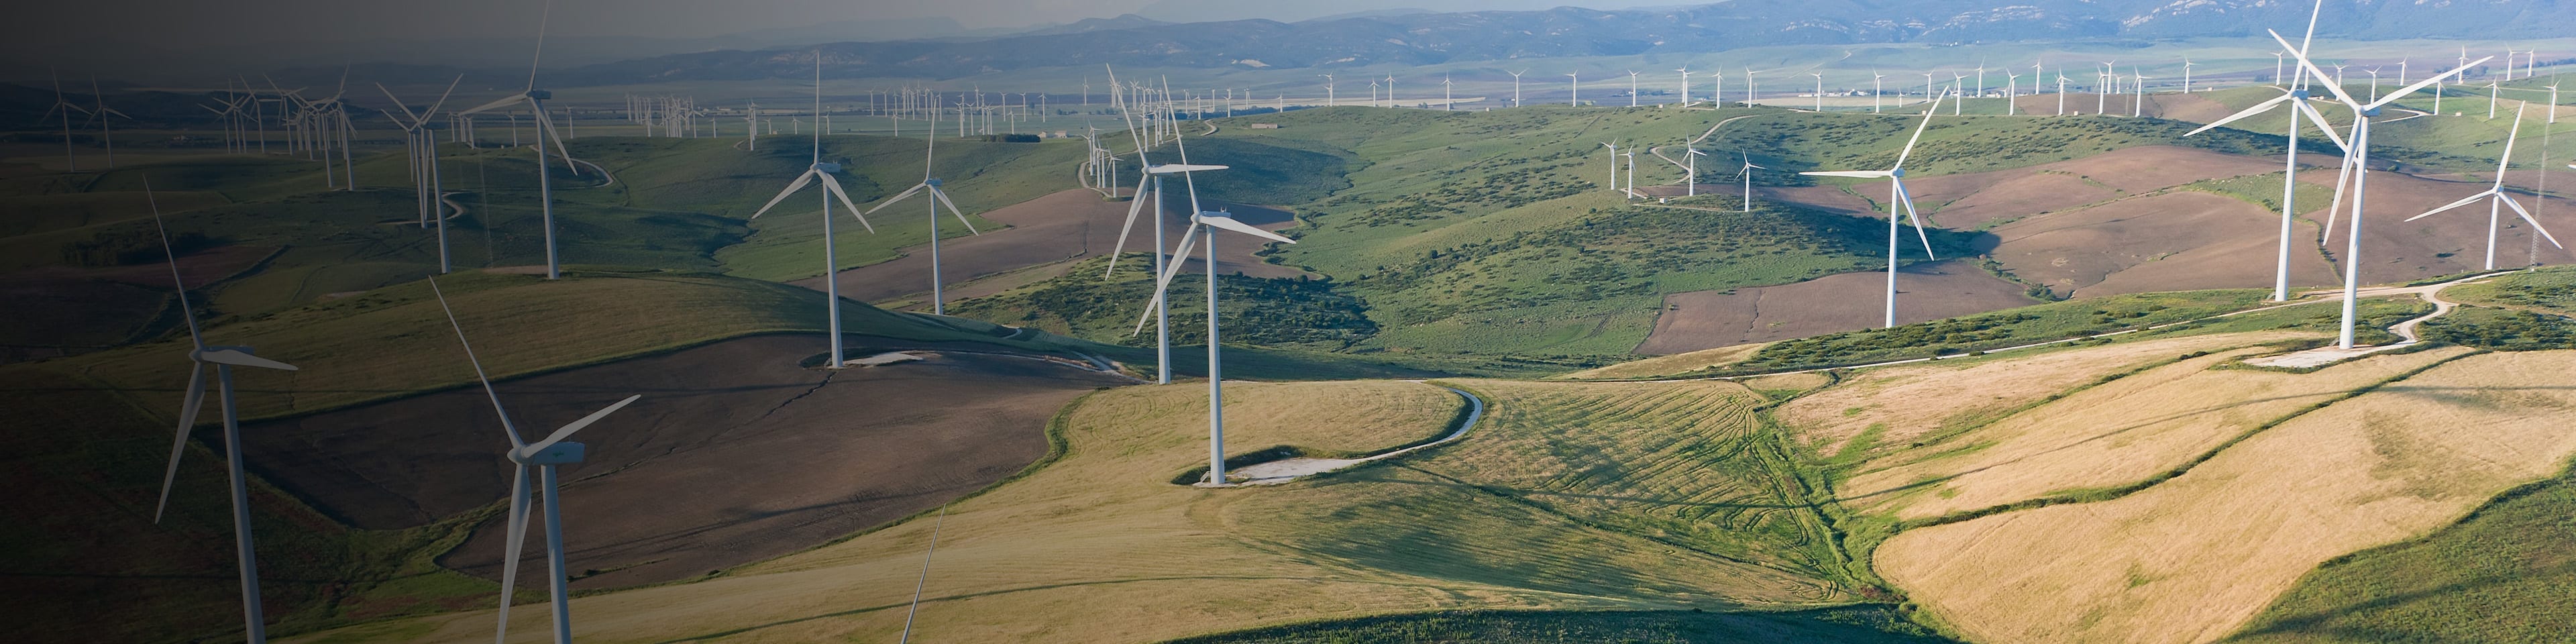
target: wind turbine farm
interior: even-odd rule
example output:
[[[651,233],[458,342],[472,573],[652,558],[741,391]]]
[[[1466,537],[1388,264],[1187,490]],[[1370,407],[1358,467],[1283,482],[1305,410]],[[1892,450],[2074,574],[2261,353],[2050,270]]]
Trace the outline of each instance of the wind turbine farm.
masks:
[[[108,7],[66,6],[22,29],[0,85],[0,349],[12,622],[28,641],[211,642],[1822,642],[1826,643],[2559,641],[2576,462],[2576,253],[2560,245],[2576,151],[2558,78],[2576,66],[2568,7],[2048,0],[2020,9],[1759,2],[1523,8],[1449,4],[1338,15],[1292,4],[863,6],[826,15],[765,0],[720,7],[554,0],[534,8],[351,6],[342,11],[162,9],[173,21],[117,21]]]

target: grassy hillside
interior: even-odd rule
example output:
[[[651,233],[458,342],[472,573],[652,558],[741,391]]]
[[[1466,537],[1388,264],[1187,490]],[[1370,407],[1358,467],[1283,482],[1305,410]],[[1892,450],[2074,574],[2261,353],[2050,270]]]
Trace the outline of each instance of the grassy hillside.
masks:
[[[1569,612],[1531,611],[1459,611],[1328,621],[1173,640],[1165,644],[1330,644],[1364,642],[1485,642],[1497,644],[1532,644],[1573,641],[1642,644],[1681,644],[1720,642],[1742,644],[1947,642],[1880,607],[1767,612],[1641,611]]]
[[[1813,516],[1801,508],[1734,508],[1724,499],[1794,499],[1799,492],[1758,453],[1766,435],[1748,413],[1756,395],[1723,383],[1554,385],[1477,383],[1498,413],[1468,441],[1396,462],[1277,487],[1208,490],[1168,482],[1205,458],[1203,390],[1190,386],[1121,388],[1092,395],[1061,417],[1062,456],[1047,466],[953,506],[943,520],[924,515],[901,525],[695,583],[612,592],[576,600],[593,637],[613,639],[724,637],[883,639],[899,628],[934,522],[942,535],[914,634],[925,639],[992,641],[1137,641],[1318,620],[1451,609],[1657,610],[1787,608],[1851,602],[1850,582],[1801,572],[1835,569]],[[1250,453],[1278,444],[1357,452],[1421,439],[1452,419],[1457,398],[1439,389],[1410,383],[1294,383],[1228,387],[1229,453]],[[399,621],[333,633],[332,638],[459,642],[489,635],[484,613]],[[1575,417],[1590,418],[1582,443],[1610,446],[1612,437],[1665,436],[1623,459],[1582,449],[1562,450],[1547,470],[1513,466],[1552,450],[1546,437]],[[1706,499],[1705,507],[1625,500],[1633,494]]]

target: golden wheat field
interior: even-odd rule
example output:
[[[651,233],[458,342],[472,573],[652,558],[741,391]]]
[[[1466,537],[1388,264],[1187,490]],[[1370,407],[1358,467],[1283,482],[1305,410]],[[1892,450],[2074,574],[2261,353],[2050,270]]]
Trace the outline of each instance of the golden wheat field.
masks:
[[[2576,435],[2565,431],[2564,417],[2576,403],[2576,351],[2553,351],[2469,356],[2280,424],[2227,449],[2181,476],[2117,499],[2018,511],[1900,533],[1877,551],[1879,570],[1941,619],[1978,641],[2184,643],[2213,641],[2230,633],[2321,562],[2339,555],[2416,536],[2449,524],[2500,491],[2559,471],[2576,451]]]

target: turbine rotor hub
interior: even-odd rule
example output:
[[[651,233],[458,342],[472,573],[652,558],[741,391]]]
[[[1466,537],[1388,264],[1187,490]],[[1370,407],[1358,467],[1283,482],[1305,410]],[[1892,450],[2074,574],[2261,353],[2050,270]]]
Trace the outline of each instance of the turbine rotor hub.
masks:
[[[1890,176],[1896,178],[1902,178],[1906,174],[1904,169],[1900,168],[1890,170]]]

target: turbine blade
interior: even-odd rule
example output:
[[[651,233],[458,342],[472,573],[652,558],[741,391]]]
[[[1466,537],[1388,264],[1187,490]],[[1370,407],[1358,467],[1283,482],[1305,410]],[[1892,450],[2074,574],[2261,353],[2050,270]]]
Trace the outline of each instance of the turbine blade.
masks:
[[[845,190],[836,178],[826,173],[816,172],[812,175],[819,177],[823,180],[825,189],[833,196],[837,198],[844,206],[871,234],[875,232],[872,225],[855,206],[847,195]]]
[[[2505,149],[2499,159],[2499,168],[2494,181],[2495,189],[2500,191],[2504,181],[2518,136],[2519,128],[2523,121],[2524,111],[2527,107],[2527,103],[2522,107],[2518,107],[2515,113],[2514,122],[2510,129]]]
[[[456,86],[461,82],[463,76],[461,73],[457,78],[452,81],[450,86],[442,95],[431,107],[421,113],[420,118],[424,121],[432,116],[436,111],[452,93]]]
[[[593,424],[610,414],[640,399],[640,394],[627,397],[615,403],[561,427],[539,442],[520,449],[521,454],[533,454],[567,438],[576,432]]]
[[[2536,220],[2519,202],[2508,195],[2499,193],[2497,197],[2518,214],[2524,220],[2532,225],[2540,232],[2557,248],[2564,249],[2565,247]]]
[[[2329,217],[2321,231],[2321,241],[2330,240],[2333,234],[2333,228],[2339,215],[2341,201],[2345,194],[2354,170],[2351,157],[2345,156],[2338,168],[2338,179],[2328,211]]]
[[[2443,212],[2471,204],[2481,199],[2502,196],[2495,190],[2489,189],[2451,203],[2402,220],[2410,222]]]
[[[2343,152],[2347,155],[2352,151],[2347,142],[2341,135],[2337,134],[2335,128],[2328,123],[2322,114],[2304,102],[2299,102],[2295,104],[2300,115],[2314,124]]]
[[[165,257],[171,272],[182,315],[188,326],[194,348],[201,351],[205,347],[193,310],[187,298],[185,285],[175,261],[175,252],[171,245],[164,221],[157,208],[157,199],[153,196],[147,176],[141,179],[148,205],[153,213],[156,229],[165,251]]]
[[[1924,114],[1924,119],[1920,124],[1900,153],[1900,157],[1894,167],[1901,168],[1906,160],[1910,156],[1910,152],[1926,129],[1933,115],[1937,113],[1937,108],[1941,100],[1947,97],[1947,92],[1939,96],[1934,97],[1934,101]]]
[[[2325,73],[2314,65],[2305,55],[2305,50],[2293,47],[2276,31],[2266,29],[2268,33],[2286,50],[2295,58],[2300,67],[2317,79],[2319,84],[2325,85],[2338,100],[2351,107],[2361,108],[2365,105],[2351,96],[2332,79],[2336,76]]]
[[[158,524],[166,510],[168,497],[175,483],[176,472],[181,461],[185,446],[203,402],[205,387],[204,366],[192,363],[190,380],[184,396],[173,445],[167,464],[164,483],[153,521]]]
[[[574,165],[574,160],[565,147],[558,131],[541,105],[532,101],[532,105],[536,105],[535,115],[538,126],[544,133],[554,143],[567,166],[575,175],[579,174],[578,167]]]
[[[1110,257],[1109,267],[1104,271],[1104,279],[1111,278],[1117,266],[1117,259],[1123,252],[1123,247],[1133,230],[1144,203],[1143,195],[1146,194],[1146,183],[1150,180],[1150,176],[1140,175],[1138,186],[1131,200],[1130,208]]]
[[[770,200],[752,216],[746,220],[756,219],[767,211],[811,182],[817,173],[809,169],[806,173],[802,174],[788,186]]]
[[[881,203],[877,206],[867,210],[864,214],[872,214],[887,207],[899,202],[928,187],[926,183],[917,185]]]
[[[380,83],[373,83],[398,109],[403,111],[407,120],[417,123],[421,119],[420,115],[414,113],[405,106],[400,99],[396,97],[386,88]]]
[[[498,611],[498,631],[495,644],[502,644],[506,637],[508,626],[508,613],[515,597],[517,569],[523,550],[530,503],[526,466],[513,464],[515,472],[506,522],[505,548],[502,554],[501,599]]]
[[[455,113],[458,116],[470,115],[510,106],[527,100],[524,95],[516,95],[504,98],[470,109]]]
[[[212,351],[201,351],[198,356],[201,361],[238,366],[254,367],[297,372],[298,368],[292,365],[260,357],[234,349],[220,349]]]
[[[930,191],[933,198],[953,214],[961,224],[965,225],[970,230],[970,234],[980,236],[980,232],[968,221],[943,191],[936,187],[931,187]]]
[[[2495,57],[2489,56],[2469,63],[2441,74],[2428,77],[2382,98],[2376,102],[2369,104],[2368,107],[2373,108],[2383,107],[2452,75],[2457,74],[2469,68],[2483,63]]]
[[[1184,229],[1181,242],[1173,256],[1173,260],[1167,263],[1166,270],[1157,280],[1157,284],[1131,335],[1139,335],[1146,324],[1150,321],[1160,302],[1164,301],[1168,286],[1181,270],[1189,254],[1194,247],[1200,225],[1194,220],[1192,224]]]
[[[1817,172],[1802,172],[1798,174],[1809,176],[1825,176],[1859,178],[1884,178],[1891,177],[1892,173],[1885,171],[1821,171]]]
[[[431,287],[435,296],[458,338],[476,374],[505,429],[505,433],[514,449],[524,444],[497,396],[497,392],[481,367],[456,317],[443,296],[443,292],[436,284],[433,277],[424,279]]]
[[[1212,227],[1258,237],[1282,243],[1294,244],[1296,241],[1287,237],[1246,224],[1224,213],[1201,213],[1198,220]]]
[[[1937,256],[1933,251],[1928,242],[1928,236],[1923,228],[1921,218],[1910,198],[1910,192],[1905,189],[1901,179],[1896,179],[1895,185],[1899,200],[1915,230],[1928,258],[1937,260]]]
[[[2247,109],[2208,124],[2188,132],[2185,136],[2196,135],[2225,125],[2240,120],[2258,115],[2286,101],[2291,100],[2296,96],[2285,91],[2282,96],[2265,101]]]

